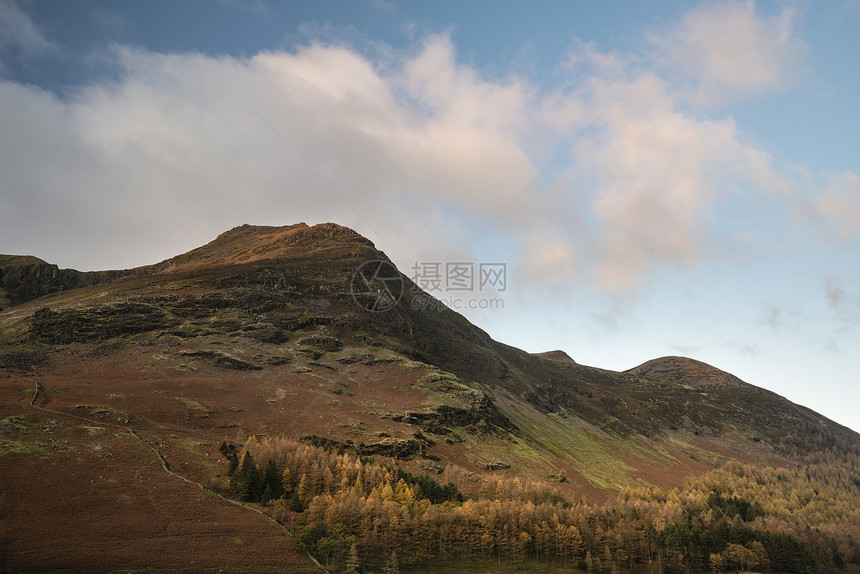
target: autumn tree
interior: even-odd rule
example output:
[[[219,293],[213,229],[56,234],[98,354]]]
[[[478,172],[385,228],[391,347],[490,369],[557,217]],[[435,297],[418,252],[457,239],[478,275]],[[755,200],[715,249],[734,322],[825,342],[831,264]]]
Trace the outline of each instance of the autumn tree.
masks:
[[[725,568],[726,562],[725,558],[722,554],[716,553],[710,553],[709,560],[709,565],[710,571],[714,574],[718,574]]]
[[[360,560],[356,542],[354,540],[350,542],[349,549],[349,553],[345,565],[345,570],[346,574],[358,574],[360,570]]]

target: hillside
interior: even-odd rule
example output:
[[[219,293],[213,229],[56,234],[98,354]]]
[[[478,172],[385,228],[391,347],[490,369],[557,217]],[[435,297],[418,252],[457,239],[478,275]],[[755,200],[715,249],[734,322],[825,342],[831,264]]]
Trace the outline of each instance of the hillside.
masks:
[[[0,499],[9,568],[56,571],[69,564],[86,569],[141,567],[155,552],[168,570],[180,548],[191,547],[199,568],[234,567],[256,559],[261,571],[283,567],[267,558],[248,558],[263,549],[236,531],[277,538],[278,526],[255,513],[227,504],[163,471],[169,468],[189,481],[228,495],[238,453],[251,452],[259,459],[258,440],[295,441],[321,449],[303,475],[331,463],[330,478],[319,474],[320,488],[338,474],[338,463],[323,453],[338,453],[456,486],[464,496],[481,498],[490,482],[518,481],[552,500],[603,502],[630,488],[672,488],[730,462],[778,465],[801,463],[820,452],[849,452],[860,444],[859,435],[807,409],[707,365],[678,357],[655,360],[623,373],[582,366],[560,351],[533,355],[498,342],[393,271],[373,288],[402,282],[400,303],[383,312],[370,311],[355,291],[356,271],[368,261],[391,262],[369,240],[342,226],[298,224],[286,227],[241,226],[190,252],[144,268],[86,274],[58,268],[34,258],[0,256],[0,275],[8,304],[0,314],[0,451],[7,463],[0,466],[0,480],[10,494]],[[120,522],[133,511],[140,526],[119,529],[108,520],[97,544],[80,526],[110,515]],[[308,563],[286,538],[277,540],[290,564]],[[283,521],[308,520],[299,507],[277,516]],[[61,479],[75,495],[62,501],[52,484]],[[37,511],[22,502],[37,493],[44,502]],[[59,552],[44,553],[45,540],[62,545]],[[110,541],[137,541],[107,553]],[[53,520],[62,507],[71,510],[63,521]],[[88,563],[85,556],[109,556]]]
[[[749,389],[753,387],[735,376],[705,363],[684,357],[671,356],[651,360],[624,372],[631,374],[668,381],[688,386],[697,389]]]
[[[575,361],[565,352],[561,350],[555,350],[538,353],[534,355],[545,358],[569,363],[575,363]]]

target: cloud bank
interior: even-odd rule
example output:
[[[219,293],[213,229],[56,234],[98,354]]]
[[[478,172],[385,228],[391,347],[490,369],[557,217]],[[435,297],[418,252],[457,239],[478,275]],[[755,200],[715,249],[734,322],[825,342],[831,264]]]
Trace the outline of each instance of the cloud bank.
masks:
[[[754,1],[704,4],[689,11],[675,27],[667,31],[665,36],[653,35],[649,38],[657,49],[658,63],[678,70],[683,79],[695,88],[694,101],[711,106],[718,106],[739,98],[786,89],[796,80],[807,47],[797,31],[797,13],[791,6],[786,7],[777,15],[767,18],[756,13]]]
[[[411,50],[377,61],[346,46],[314,43],[290,51],[262,52],[246,59],[190,53],[162,54],[116,45],[104,55],[117,74],[61,97],[37,87],[0,80],[0,251],[34,254],[66,266],[87,269],[134,266],[155,262],[196,246],[234,225],[337,221],[370,237],[405,269],[414,260],[472,256],[499,241],[516,249],[524,281],[579,283],[620,295],[635,289],[661,268],[697,266],[723,248],[727,233],[719,210],[757,196],[779,202],[812,201],[811,213],[843,236],[857,233],[857,176],[848,172],[837,185],[810,197],[796,190],[798,184],[777,171],[768,152],[745,139],[733,119],[701,111],[722,97],[740,97],[788,86],[804,49],[788,9],[770,19],[757,16],[752,3],[734,3],[692,10],[641,59],[602,51],[596,46],[574,41],[569,61],[559,63],[560,87],[542,88],[521,77],[489,78],[458,60],[456,48],[447,35],[430,35]],[[4,41],[39,47],[51,43],[26,25],[20,34]],[[529,189],[554,156],[576,137],[576,143]],[[728,25],[738,34],[737,43],[724,42]]]

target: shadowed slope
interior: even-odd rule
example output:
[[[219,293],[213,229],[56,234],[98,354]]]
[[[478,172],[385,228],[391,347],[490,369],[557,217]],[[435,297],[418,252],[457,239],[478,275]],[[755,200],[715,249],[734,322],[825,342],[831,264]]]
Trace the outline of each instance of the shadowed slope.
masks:
[[[554,351],[549,351],[537,353],[534,353],[535,356],[542,357],[548,359],[564,362],[576,364],[576,363],[565,351],[559,350],[552,350]]]

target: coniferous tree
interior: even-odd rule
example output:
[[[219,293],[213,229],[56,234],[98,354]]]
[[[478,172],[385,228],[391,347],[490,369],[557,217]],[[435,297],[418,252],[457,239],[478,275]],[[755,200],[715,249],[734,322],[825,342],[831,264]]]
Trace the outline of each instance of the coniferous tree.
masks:
[[[725,567],[726,560],[722,554],[714,553],[710,553],[709,564],[710,571],[714,574],[719,574]]]
[[[231,478],[231,485],[236,491],[240,499],[244,501],[251,501],[255,502],[259,501],[262,494],[262,479],[250,452],[246,451],[242,459],[242,463],[234,472]]]
[[[520,562],[516,547],[522,532],[531,540],[524,546],[527,556],[566,567],[577,563],[593,572],[616,571],[627,562],[626,571],[640,571],[642,566],[698,571],[721,565],[710,556],[742,558],[745,566],[777,571],[803,573],[815,570],[819,563],[825,569],[837,569],[860,563],[860,459],[825,452],[794,468],[770,468],[732,463],[691,480],[677,489],[628,488],[616,498],[595,506],[582,502],[562,505],[554,489],[534,482],[495,477],[474,481],[449,465],[442,476],[464,494],[464,503],[440,493],[439,483],[426,475],[414,476],[393,466],[362,460],[347,453],[336,454],[290,440],[268,438],[249,440],[245,448],[252,458],[243,457],[231,481],[236,492],[252,490],[265,499],[272,494],[270,461],[283,470],[278,481],[295,512],[304,512],[298,524],[326,526],[328,534],[317,544],[321,556],[343,566],[354,540],[362,564],[381,570],[395,552],[401,565],[422,563],[428,559],[483,557]],[[267,460],[255,490],[249,460]]]
[[[280,498],[283,494],[283,488],[281,479],[281,475],[274,460],[269,459],[262,478],[264,489],[269,491],[269,499]]]
[[[298,493],[294,493],[290,499],[288,508],[292,511],[302,513],[305,509],[305,508],[300,498],[297,494]]]
[[[348,574],[358,574],[360,571],[360,561],[356,542],[354,540],[350,543],[349,552],[345,566],[345,572]]]
[[[398,558],[396,550],[391,553],[388,559],[387,564],[385,570],[385,574],[400,574]]]
[[[292,476],[289,467],[286,467],[283,472],[281,476],[281,480],[282,498],[289,498],[292,496],[293,492]]]

